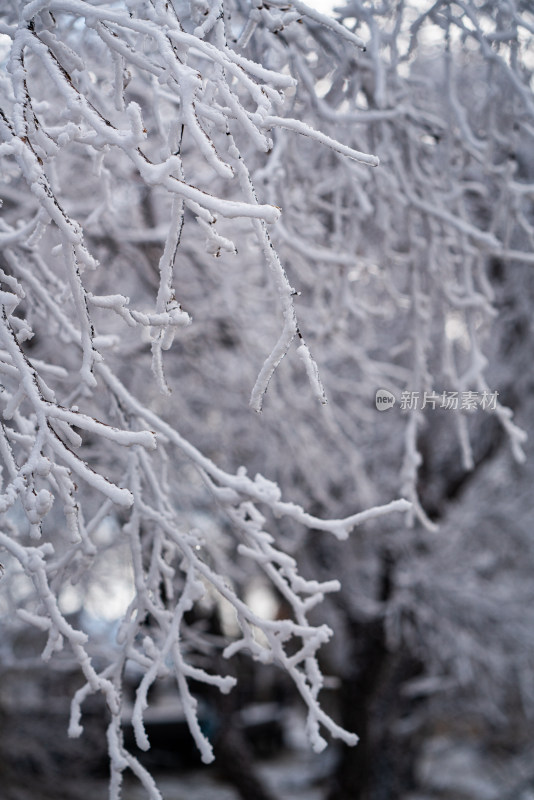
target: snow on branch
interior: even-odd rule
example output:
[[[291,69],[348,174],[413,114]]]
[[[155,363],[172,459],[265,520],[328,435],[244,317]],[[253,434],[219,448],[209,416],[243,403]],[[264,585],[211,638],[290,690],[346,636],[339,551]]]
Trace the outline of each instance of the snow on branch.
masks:
[[[324,732],[354,745],[357,733],[344,730],[321,708],[320,651],[333,635],[318,609],[342,585],[336,574],[320,580],[302,569],[299,548],[306,541],[347,540],[356,526],[391,515],[436,530],[420,492],[421,442],[434,396],[491,391],[485,342],[495,311],[489,270],[493,260],[531,263],[534,234],[530,167],[523,164],[534,130],[531,91],[521,61],[522,40],[531,31],[511,6],[507,17],[469,3],[381,6],[351,0],[334,20],[296,0],[285,3],[33,0],[1,13],[0,31],[7,61],[0,83],[0,158],[3,170],[0,275],[0,423],[2,585],[30,585],[16,620],[41,632],[45,660],[67,653],[85,679],[73,698],[69,734],[82,735],[83,705],[92,694],[102,694],[109,710],[110,797],[119,800],[124,770],[132,770],[152,800],[161,798],[152,777],[124,746],[122,735],[126,681],[136,676],[131,721],[139,748],[150,747],[145,721],[151,686],[172,677],[203,761],[212,761],[213,751],[200,726],[195,684],[230,692],[235,679],[214,665],[243,651],[260,663],[274,663],[291,678],[307,709],[307,730],[316,752],[325,746]],[[128,573],[116,639],[98,652],[94,639],[66,618],[69,597],[82,607],[114,558]],[[375,445],[378,389],[427,397],[427,407],[389,410],[380,446]],[[262,575],[286,611],[283,619],[263,617],[252,609],[245,590],[251,575]],[[459,409],[454,422],[463,469],[476,468],[467,410]],[[496,416],[520,460],[525,437],[503,402],[483,410]],[[235,629],[223,641],[195,624],[230,607]],[[477,103],[465,87],[477,85]],[[434,42],[436,61],[425,55]]]
[[[373,167],[379,160],[287,114],[286,105],[296,85],[288,64],[261,63],[247,53],[228,12],[216,4],[199,20],[197,10],[162,2],[92,3],[81,0],[31,0],[7,15],[0,32],[11,41],[1,85],[0,154],[6,177],[8,212],[0,224],[0,309],[0,455],[2,467],[0,547],[7,553],[5,583],[24,575],[33,588],[17,620],[46,634],[45,661],[61,651],[79,667],[85,682],[72,699],[69,735],[82,735],[83,704],[91,694],[103,694],[110,713],[107,735],[111,766],[110,798],[119,800],[124,770],[132,770],[153,800],[161,796],[152,778],[124,746],[121,732],[125,675],[134,668],[140,676],[131,718],[137,742],[143,750],[150,746],[144,724],[149,689],[161,677],[173,675],[193,737],[205,762],[213,760],[213,749],[201,730],[191,681],[229,692],[235,680],[201,665],[198,651],[216,652],[208,638],[200,643],[187,618],[205,604],[226,602],[234,610],[240,634],[222,649],[227,658],[243,650],[259,662],[274,662],[292,678],[308,710],[308,730],[315,750],[325,747],[321,727],[352,745],[357,737],[338,726],[320,707],[322,680],[317,653],[333,634],[327,625],[310,621],[309,615],[340,583],[302,578],[296,560],[277,545],[266,515],[343,538],[367,519],[407,509],[402,499],[329,521],[306,512],[300,504],[284,501],[276,482],[220,468],[185,436],[162,399],[182,386],[166,375],[172,348],[187,348],[187,331],[195,329],[195,313],[183,307],[180,292],[188,293],[183,271],[198,263],[198,239],[210,256],[236,256],[241,249],[259,266],[274,297],[273,319],[282,314],[281,332],[252,389],[252,406],[259,411],[272,376],[297,335],[301,341],[298,351],[314,395],[325,402],[318,369],[300,333],[293,299],[297,294],[272,243],[271,229],[282,213],[278,203],[263,199],[253,177],[257,163],[267,164],[278,131],[302,134],[314,146]],[[122,617],[117,637],[102,660],[94,659],[95,642],[66,618],[65,595],[83,600],[98,581],[100,563],[112,552],[126,553],[133,595]],[[242,582],[254,570],[262,572],[291,609],[286,619],[262,619],[242,598]],[[290,28],[303,18],[335,32],[347,46],[363,46],[360,38],[298,2],[283,20]],[[237,4],[236,13],[249,39],[264,28],[272,36],[272,20],[258,20],[256,10]],[[199,532],[183,509],[188,505],[211,518],[211,534]],[[227,284],[237,314],[240,289]],[[150,353],[151,371],[145,371],[145,352]]]

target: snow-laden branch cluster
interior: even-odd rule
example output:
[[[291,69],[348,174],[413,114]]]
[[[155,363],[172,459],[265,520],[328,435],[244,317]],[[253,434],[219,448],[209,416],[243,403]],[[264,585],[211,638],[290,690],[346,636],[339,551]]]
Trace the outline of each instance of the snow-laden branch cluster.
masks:
[[[405,428],[404,459],[400,482],[403,495],[411,498],[413,518],[432,528],[419,497],[421,437],[440,412],[420,408],[425,395],[499,392],[499,385],[491,385],[491,330],[496,315],[493,273],[497,266],[532,262],[532,178],[526,154],[532,142],[532,19],[527,4],[430,3],[401,5],[354,2],[339,9],[338,19],[367,42],[366,53],[344,49],[334,63],[335,40],[318,28],[322,49],[313,53],[289,30],[286,35],[291,47],[292,73],[298,80],[295,108],[313,108],[318,128],[380,155],[380,169],[367,171],[356,163],[341,163],[324,149],[314,171],[309,170],[310,151],[281,131],[277,133],[270,165],[257,173],[269,200],[276,196],[287,211],[272,234],[285,261],[291,263],[302,298],[302,327],[315,323],[313,349],[327,393],[336,399],[336,416],[354,445],[367,441],[354,417],[342,420],[337,407],[370,407],[374,391],[383,388],[396,393],[398,411],[402,393],[417,395],[420,406],[395,415],[395,431]],[[516,459],[522,461],[525,434],[514,421],[502,392],[494,407],[481,412],[495,414],[506,433]],[[471,470],[475,462],[470,441],[470,413],[449,413],[449,426],[456,431],[464,467]]]
[[[334,20],[295,0],[263,2],[31,0],[0,15],[0,156],[2,167],[0,239],[1,545],[5,570],[0,587],[24,621],[43,632],[45,658],[71,652],[86,681],[73,700],[70,733],[81,734],[84,700],[98,692],[107,699],[113,797],[119,797],[123,770],[132,769],[154,799],[160,796],[151,777],[123,745],[121,727],[126,672],[138,678],[132,720],[138,746],[149,746],[143,722],[151,686],[162,677],[174,675],[193,736],[206,762],[213,754],[199,725],[192,681],[229,692],[234,679],[209,667],[217,647],[228,657],[243,650],[260,662],[274,661],[290,675],[308,708],[308,732],[317,751],[324,746],[321,727],[350,744],[356,739],[322,712],[319,651],[332,635],[314,609],[341,587],[336,575],[305,577],[298,572],[306,541],[331,550],[358,524],[378,518],[386,534],[400,517],[389,512],[408,511],[413,521],[434,528],[421,491],[424,437],[439,410],[397,407],[380,416],[374,405],[376,390],[431,396],[466,392],[493,393],[489,333],[496,313],[493,281],[502,265],[532,262],[533,216],[531,46],[534,24],[527,3],[347,3]],[[365,613],[383,614],[392,642],[410,617],[414,640],[443,616],[450,587],[444,579],[434,609],[426,597],[433,584],[424,558],[398,573],[397,591],[386,610],[355,586],[352,558],[338,566]],[[66,615],[68,597],[81,604],[99,582],[99,567],[114,552],[126,561],[132,580],[115,644],[95,657],[95,643]],[[261,572],[287,612],[284,619],[263,619],[244,601],[247,576]],[[191,616],[230,605],[239,633],[224,644],[191,622]],[[475,467],[469,411],[457,409],[445,423],[457,432],[459,459],[467,470]],[[519,461],[525,437],[503,398],[478,414],[495,414]]]
[[[4,15],[0,27],[4,59],[0,124],[4,214],[1,224],[0,361],[2,413],[0,444],[2,475],[0,547],[6,552],[3,585],[25,600],[17,616],[46,634],[43,659],[68,650],[86,679],[73,700],[70,735],[82,733],[82,704],[90,694],[103,694],[109,711],[108,742],[111,761],[111,798],[119,797],[123,771],[130,767],[153,799],[161,797],[152,778],[123,745],[121,730],[124,674],[133,667],[141,673],[132,716],[137,745],[149,748],[143,722],[149,688],[162,675],[175,678],[191,731],[206,763],[213,758],[212,747],[201,731],[191,680],[229,691],[235,681],[197,665],[197,656],[211,647],[184,619],[200,602],[229,603],[236,616],[240,635],[225,648],[227,658],[244,649],[256,660],[277,662],[293,680],[308,709],[308,732],[316,751],[325,746],[320,727],[351,744],[357,740],[321,710],[319,695],[323,681],[316,654],[333,632],[311,620],[308,614],[340,583],[302,578],[296,559],[279,547],[266,518],[290,522],[343,539],[364,520],[409,508],[406,500],[393,501],[343,518],[326,521],[285,500],[275,482],[220,468],[182,435],[171,408],[159,415],[155,395],[170,394],[164,354],[196,325],[181,303],[179,275],[210,255],[249,253],[265,274],[267,314],[280,329],[252,390],[252,406],[258,411],[273,374],[296,338],[303,373],[308,376],[314,394],[324,400],[318,369],[302,336],[293,304],[296,293],[271,242],[270,226],[281,216],[276,201],[260,202],[250,165],[267,164],[276,131],[282,130],[351,162],[375,167],[379,160],[287,113],[286,94],[297,86],[289,62],[279,62],[285,45],[274,47],[272,66],[243,49],[263,29],[272,37],[304,20],[336,33],[351,50],[362,45],[357,35],[299,3],[268,9],[236,3],[233,10],[218,4],[153,2],[93,3],[82,0],[33,0]],[[116,643],[96,667],[90,638],[64,616],[64,593],[76,585],[80,597],[94,578],[97,561],[114,548],[128,553],[134,594],[121,622]],[[260,569],[291,612],[285,620],[262,619],[239,595],[240,574]],[[209,514],[222,535],[205,534],[189,521],[195,510]],[[152,371],[144,370],[144,351],[150,347]],[[237,308],[240,289],[228,283]],[[141,400],[135,397],[131,386],[140,387]]]

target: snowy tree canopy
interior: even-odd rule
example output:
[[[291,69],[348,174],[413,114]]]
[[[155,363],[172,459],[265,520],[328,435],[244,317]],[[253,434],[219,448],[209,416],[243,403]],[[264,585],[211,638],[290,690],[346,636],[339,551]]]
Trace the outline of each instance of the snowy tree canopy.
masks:
[[[322,710],[318,696],[324,683],[317,654],[333,633],[314,609],[341,586],[336,573],[322,580],[300,574],[298,557],[309,530],[343,541],[365,522],[390,514],[387,525],[436,527],[417,489],[422,460],[418,438],[429,420],[422,410],[406,408],[377,430],[376,390],[426,397],[430,410],[446,396],[488,398],[475,414],[491,414],[503,428],[516,460],[523,460],[524,433],[488,381],[488,336],[495,317],[491,270],[497,261],[512,270],[517,262],[532,263],[534,183],[529,153],[534,127],[532,39],[534,17],[527,3],[348,3],[331,18],[296,0],[268,2],[30,0],[0,13],[2,203],[0,281],[1,465],[2,610],[17,609],[12,628],[29,623],[46,634],[43,659],[74,659],[85,679],[72,701],[70,736],[82,734],[82,703],[95,692],[107,699],[112,798],[119,798],[123,771],[132,769],[153,799],[161,797],[152,778],[122,743],[121,718],[125,672],[133,669],[139,678],[132,718],[138,746],[150,747],[142,722],[149,690],[157,679],[174,674],[193,737],[207,763],[213,752],[199,725],[192,681],[231,691],[235,678],[214,672],[209,659],[222,643],[185,620],[193,607],[230,607],[239,632],[223,645],[226,658],[244,650],[259,662],[274,662],[290,675],[307,707],[309,738],[318,752],[326,745],[321,728],[352,745],[358,732],[346,731]],[[104,565],[126,565],[130,578],[115,642],[106,652],[68,618],[69,602],[81,603],[101,584]],[[243,586],[259,572],[290,610],[285,619],[263,619],[247,604]],[[470,439],[470,409],[466,404],[446,416],[466,470],[475,465]],[[6,665],[14,661],[7,635],[1,646]],[[113,571],[103,589],[114,597]]]

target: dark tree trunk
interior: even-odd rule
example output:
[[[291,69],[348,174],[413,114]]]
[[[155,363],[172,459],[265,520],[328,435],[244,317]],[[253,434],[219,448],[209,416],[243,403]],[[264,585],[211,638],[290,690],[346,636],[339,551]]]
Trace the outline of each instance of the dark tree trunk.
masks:
[[[253,754],[244,734],[232,721],[231,716],[229,721],[223,725],[214,743],[214,749],[216,757],[216,764],[222,777],[230,783],[237,791],[241,800],[276,800],[260,778],[254,766]]]
[[[339,697],[342,726],[357,733],[359,741],[355,748],[343,746],[339,765],[332,779],[327,800],[393,800],[412,787],[416,753],[405,746],[392,729],[392,723],[399,720],[406,713],[408,702],[401,692],[403,682],[421,672],[421,665],[408,655],[390,652],[387,647],[384,626],[381,617],[370,621],[347,619],[348,633],[352,647],[351,664],[342,681]],[[379,595],[383,603],[391,596],[394,561],[387,552],[383,558],[382,578]]]
[[[351,621],[349,625],[349,633],[353,647],[351,668],[342,681],[339,697],[341,712],[341,723],[346,729],[357,732],[359,742],[355,748],[343,747],[340,764],[333,778],[328,800],[361,800],[366,797],[366,792],[370,782],[372,757],[370,735],[370,726],[373,700],[387,656],[381,620],[368,623],[359,623]]]

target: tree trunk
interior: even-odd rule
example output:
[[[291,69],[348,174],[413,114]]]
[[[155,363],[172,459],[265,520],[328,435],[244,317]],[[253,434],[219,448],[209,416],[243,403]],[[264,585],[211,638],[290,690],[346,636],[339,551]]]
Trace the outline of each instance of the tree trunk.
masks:
[[[346,729],[357,732],[360,740],[355,748],[343,746],[340,764],[334,776],[327,800],[364,800],[371,778],[371,766],[372,758],[370,736],[370,726],[373,700],[388,654],[385,647],[383,629],[381,621],[373,621],[369,623],[361,623],[350,621],[349,626],[353,651],[351,655],[352,665],[350,673],[343,679],[339,697],[341,712],[341,723]]]

